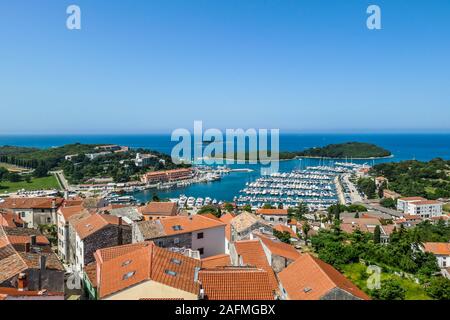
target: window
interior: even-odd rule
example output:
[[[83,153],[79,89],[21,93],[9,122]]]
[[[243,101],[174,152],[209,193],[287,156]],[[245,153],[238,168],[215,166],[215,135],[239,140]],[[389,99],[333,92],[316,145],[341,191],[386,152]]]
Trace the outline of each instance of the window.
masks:
[[[130,272],[129,272],[123,275],[123,280],[126,280],[134,276],[136,272],[134,271]]]
[[[204,253],[204,248],[199,248],[198,250],[200,255],[203,255]]]
[[[129,265],[132,261],[133,260],[127,260],[122,263],[122,267]]]
[[[179,238],[174,238],[174,244],[179,244],[180,240],[179,242]]]
[[[204,233],[202,232],[197,234],[197,239],[203,239],[204,237]]]
[[[171,270],[165,270],[165,273],[171,276],[175,276],[174,277],[178,274],[177,273]]]

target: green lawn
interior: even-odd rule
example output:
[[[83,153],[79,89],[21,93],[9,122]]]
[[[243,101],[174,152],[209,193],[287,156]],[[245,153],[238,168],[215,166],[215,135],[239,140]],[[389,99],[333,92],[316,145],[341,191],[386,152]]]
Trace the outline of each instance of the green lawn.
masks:
[[[58,182],[54,175],[49,175],[51,176],[40,178],[33,178],[29,184],[25,181],[15,182],[4,181],[0,182],[0,194],[14,192],[23,189],[30,191],[31,190],[38,190],[43,189],[47,190],[52,189],[60,189]]]
[[[381,277],[381,281],[389,279],[393,279],[397,280],[406,291],[406,300],[429,300],[431,299],[426,293],[422,286],[409,279],[405,278],[392,274],[382,272]],[[358,263],[353,263],[345,266],[343,271],[344,275],[348,278],[361,289],[365,292],[369,294],[366,281],[369,274],[366,274],[367,267],[365,265]]]
[[[450,204],[446,204],[443,206],[443,210],[450,213]]]

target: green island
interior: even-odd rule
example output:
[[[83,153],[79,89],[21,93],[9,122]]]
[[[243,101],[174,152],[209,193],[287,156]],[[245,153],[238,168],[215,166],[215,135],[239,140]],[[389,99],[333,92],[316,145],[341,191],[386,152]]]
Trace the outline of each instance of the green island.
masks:
[[[393,156],[391,152],[383,148],[373,144],[358,142],[346,142],[348,143],[335,144],[331,144],[323,147],[311,148],[301,151],[282,151],[277,154],[267,151],[265,152],[268,157],[275,158],[282,160],[288,160],[298,158],[321,158],[344,159],[348,158],[359,159],[363,159],[384,158]],[[254,160],[261,160],[257,152],[234,152],[234,160],[243,160],[248,161],[250,157]],[[222,154],[213,156],[216,158],[227,158],[227,155]]]
[[[414,160],[395,163],[384,163],[375,165],[370,172],[373,177],[382,176],[388,179],[388,188],[404,196],[421,196],[429,199],[450,198],[450,161],[437,158],[427,162],[415,161]],[[446,206],[447,211],[450,209]]]
[[[73,184],[88,183],[95,179],[109,179],[115,182],[127,182],[133,180],[138,180],[139,176],[145,172],[171,169],[190,166],[185,164],[177,165],[173,163],[170,156],[159,152],[145,149],[127,149],[111,152],[107,152],[101,147],[109,144],[84,144],[76,143],[53,148],[43,149],[9,146],[0,146],[0,191],[10,192],[22,189],[30,190],[45,189],[59,189],[59,183],[53,175],[49,175],[49,171],[62,170],[69,182]],[[144,166],[136,166],[134,161],[138,153],[142,154],[151,155]],[[96,157],[88,157],[89,154],[96,154]],[[70,158],[65,157],[72,154]]]
[[[303,151],[294,153],[296,157],[331,158],[337,159],[352,158],[380,158],[393,156],[391,152],[385,149],[373,144],[358,142],[348,142],[346,143],[336,144],[332,144],[322,147],[313,148],[307,149]]]

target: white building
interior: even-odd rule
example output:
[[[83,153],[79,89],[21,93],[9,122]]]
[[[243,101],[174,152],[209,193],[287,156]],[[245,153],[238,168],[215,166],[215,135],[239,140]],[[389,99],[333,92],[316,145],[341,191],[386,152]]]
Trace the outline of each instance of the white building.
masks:
[[[288,210],[286,209],[258,209],[256,212],[257,216],[258,215],[263,219],[271,224],[287,224],[288,222]]]
[[[437,260],[440,269],[445,269],[450,267],[450,243],[440,242],[426,242],[424,243],[423,244],[423,249],[425,252],[429,252],[434,254]]]
[[[37,197],[33,198],[7,198],[0,202],[0,209],[6,209],[12,211],[24,221],[27,228],[36,228],[40,225],[51,224],[56,224],[56,213],[63,200],[62,198],[52,198]]]
[[[433,200],[428,200],[424,198],[420,197],[410,197],[408,198],[402,198],[398,199],[397,204],[397,210],[409,215],[417,215],[423,218],[430,218],[440,216],[442,215],[443,204],[441,202]]]
[[[154,162],[157,157],[155,155],[149,154],[144,154],[138,153],[136,154],[136,158],[134,161],[136,166],[139,167],[144,167],[148,166]]]
[[[144,221],[139,222],[133,225],[133,243],[151,240],[160,247],[167,248],[178,248],[181,252],[184,249],[190,249],[198,252],[201,258],[204,258],[225,253],[225,230],[226,224],[216,219],[201,215],[196,215],[192,216],[182,216],[168,217],[163,219]]]

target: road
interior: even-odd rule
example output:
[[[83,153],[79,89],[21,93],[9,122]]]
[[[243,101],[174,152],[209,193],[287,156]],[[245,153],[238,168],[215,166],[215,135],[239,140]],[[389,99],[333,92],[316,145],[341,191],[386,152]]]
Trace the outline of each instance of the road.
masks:
[[[364,200],[359,193],[355,185],[350,180],[350,174],[344,174],[343,177],[342,175],[344,183],[348,186],[348,188],[350,191],[351,202],[353,203],[360,202],[364,202]]]
[[[72,189],[69,184],[63,173],[63,171],[53,171],[55,172],[51,172],[56,175],[59,182],[60,182],[61,186],[63,189],[64,190],[70,191]]]

